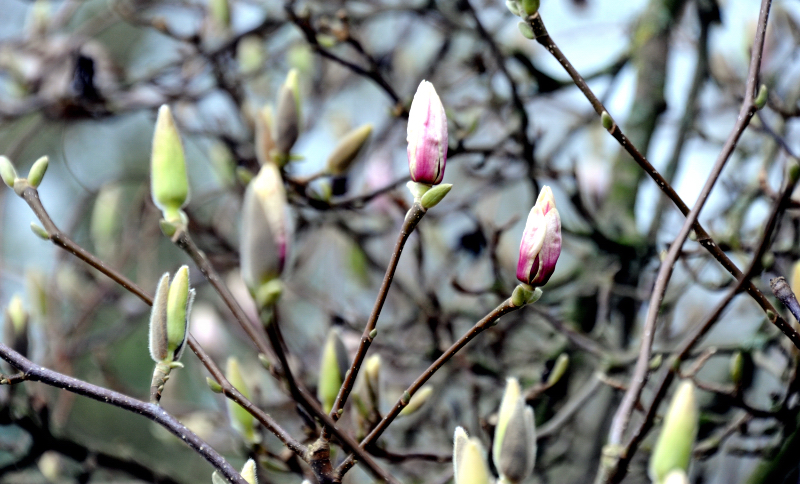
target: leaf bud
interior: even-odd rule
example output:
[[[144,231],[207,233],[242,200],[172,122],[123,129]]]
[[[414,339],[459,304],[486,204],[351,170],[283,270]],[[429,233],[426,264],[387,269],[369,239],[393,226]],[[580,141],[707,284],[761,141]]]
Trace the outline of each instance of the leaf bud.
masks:
[[[673,397],[663,423],[662,429],[650,458],[649,469],[649,476],[655,483],[661,483],[672,470],[688,470],[692,450],[698,431],[699,412],[696,400],[694,385],[691,381],[685,381],[680,384]]]
[[[560,380],[566,372],[569,366],[569,355],[566,353],[561,353],[557,358],[549,375],[546,383],[548,387],[551,387],[560,381]]]
[[[256,465],[254,460],[251,458],[246,461],[242,469],[241,475],[248,484],[258,484],[256,473]]]
[[[420,203],[425,210],[432,208],[438,204],[449,192],[452,188],[452,184],[441,184],[431,188],[423,194],[420,200]]]
[[[430,398],[433,393],[433,388],[429,386],[424,386],[412,395],[407,405],[403,408],[399,414],[399,416],[407,416],[412,414],[419,410]]]
[[[530,40],[535,40],[535,34],[532,28],[528,22],[522,21],[518,23],[518,27],[521,34],[526,38]]]
[[[323,408],[326,413],[330,412],[332,408],[349,367],[347,351],[342,341],[336,328],[331,328],[328,333],[321,357],[318,390],[318,398],[323,403]]]
[[[207,385],[212,392],[220,394],[223,393],[223,387],[215,380],[210,377],[206,377],[206,381]]]
[[[45,229],[35,222],[31,222],[30,226],[33,233],[40,238],[44,240],[49,241],[50,239],[50,235]]]
[[[340,175],[346,173],[363,148],[366,144],[372,131],[372,124],[366,124],[350,131],[344,135],[328,157],[326,165],[326,169],[329,174],[336,175]]]
[[[43,156],[36,160],[30,169],[28,175],[27,179],[29,184],[34,188],[38,188],[46,172],[49,165],[49,159],[47,156]]]
[[[768,97],[768,90],[767,85],[761,84],[754,100],[754,106],[759,110],[763,108],[766,105]]]
[[[284,162],[287,161],[291,150],[299,136],[301,122],[300,117],[300,102],[298,76],[298,71],[295,69],[291,69],[288,74],[285,82],[279,92],[276,114],[274,140],[276,149]]]
[[[247,410],[231,399],[226,399],[226,402],[232,427],[249,443],[256,443],[260,441],[259,435],[255,432],[255,418]],[[227,361],[225,376],[233,387],[241,393],[244,397],[249,399],[250,392],[243,378],[238,361],[235,357],[229,357]]]
[[[15,169],[12,163],[6,156],[0,155],[0,176],[5,184],[12,189],[14,187],[14,183],[17,178],[17,174]]]

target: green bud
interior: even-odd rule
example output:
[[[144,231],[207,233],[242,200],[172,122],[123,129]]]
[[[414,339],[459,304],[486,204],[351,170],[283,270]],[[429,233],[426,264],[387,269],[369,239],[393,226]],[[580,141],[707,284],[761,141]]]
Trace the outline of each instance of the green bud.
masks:
[[[155,204],[162,212],[166,220],[174,223],[180,220],[180,209],[188,202],[189,194],[189,184],[186,168],[185,157],[181,139],[170,109],[168,105],[162,105],[159,110],[153,138],[151,160],[151,195]]]
[[[21,334],[26,331],[29,316],[23,305],[22,298],[17,294],[15,294],[10,301],[6,309],[8,317],[12,324],[15,334]]]
[[[653,356],[650,361],[648,366],[651,371],[653,371],[659,368],[663,362],[663,356],[662,354],[658,354],[654,356]]]
[[[43,156],[36,160],[29,171],[27,179],[29,184],[34,188],[38,188],[47,170],[49,164],[49,160],[47,156]]]
[[[566,353],[561,353],[557,358],[551,371],[546,382],[547,386],[552,386],[556,384],[563,376],[566,372],[569,366],[569,355]]]
[[[326,413],[330,412],[332,408],[349,366],[347,351],[342,341],[336,328],[331,328],[328,333],[321,358],[318,388],[318,398],[323,403],[323,408]]]
[[[454,484],[490,484],[492,481],[490,472],[486,462],[484,449],[480,442],[477,438],[469,438],[465,430],[461,427],[457,427],[455,432],[454,441],[454,454],[453,458],[454,472]]]
[[[377,336],[378,332],[377,328],[374,329],[369,332],[369,336],[370,340],[375,340],[373,339]]]
[[[522,11],[518,1],[516,0],[506,0],[506,6],[509,11],[516,16],[522,16]]]
[[[264,40],[256,35],[247,35],[241,39],[237,45],[236,57],[240,72],[245,75],[254,74],[260,71],[264,65],[266,54],[264,47]]]
[[[738,388],[741,384],[743,379],[744,369],[744,357],[741,351],[736,351],[732,356],[730,362],[730,371],[731,379],[734,385]]]
[[[272,279],[263,284],[255,290],[254,297],[257,307],[262,308],[273,305],[277,302],[281,295],[283,290],[283,284],[280,279]]]
[[[615,123],[613,119],[607,111],[603,111],[601,115],[601,122],[603,127],[607,130],[611,131],[615,125]]]
[[[687,470],[690,462],[692,449],[697,435],[699,415],[695,394],[694,386],[691,381],[685,381],[680,384],[673,397],[663,424],[662,429],[650,459],[649,470],[649,477],[655,482],[660,483],[673,470]]]
[[[116,250],[115,241],[121,225],[121,212],[123,209],[123,190],[121,186],[116,184],[108,185],[102,187],[97,196],[94,203],[90,223],[90,235],[95,248],[104,258],[109,258],[113,255],[113,251]]]
[[[206,377],[206,382],[208,386],[211,390],[212,392],[220,394],[223,393],[223,387],[215,380],[210,377]]]
[[[5,184],[12,189],[14,187],[14,183],[17,178],[17,174],[15,169],[13,165],[9,159],[5,156],[0,155],[0,176]]]
[[[433,393],[433,388],[429,386],[424,386],[412,395],[406,406],[400,411],[399,416],[407,416],[413,414],[425,404]]]
[[[259,353],[258,356],[259,361],[264,368],[268,370],[271,368],[271,363],[269,359],[266,354],[262,353]]]
[[[795,159],[790,159],[788,162],[787,170],[789,177],[791,183],[796,183],[800,177],[800,165]]]
[[[530,24],[524,21],[518,22],[518,27],[521,34],[526,38],[530,40],[535,40],[535,34]]]
[[[168,360],[169,356],[167,329],[167,307],[169,288],[169,273],[164,273],[158,283],[151,310],[149,330],[149,349],[151,357],[156,363]]]
[[[329,156],[326,165],[327,172],[333,175],[339,175],[345,173],[349,169],[353,162],[366,144],[372,131],[372,124],[365,124],[355,129],[344,135]]]
[[[191,310],[191,306],[195,295],[195,291],[189,287],[189,271],[188,266],[183,265],[176,273],[169,289],[167,303],[167,335],[169,352],[172,356],[171,360],[175,361],[179,360],[184,350],[188,332],[189,315]]]
[[[226,399],[229,414],[233,428],[239,432],[248,443],[255,443],[260,440],[258,435],[255,431],[255,418],[246,410],[237,403],[230,399]],[[249,390],[242,376],[238,360],[234,357],[229,357],[226,366],[226,377],[233,387],[237,389],[242,395],[249,399]]]
[[[230,7],[227,0],[209,0],[208,8],[210,17],[218,27],[226,29],[230,26]]]
[[[42,227],[35,222],[31,222],[30,226],[33,233],[42,239],[48,241],[50,240],[50,236],[48,232]]]
[[[247,460],[242,469],[241,474],[244,480],[248,482],[248,484],[257,484],[256,467],[255,462],[252,458]]]
[[[452,187],[452,184],[439,184],[424,193],[420,199],[420,203],[425,210],[429,209],[435,206],[448,194]]]
[[[299,135],[301,122],[300,117],[300,101],[299,92],[298,73],[296,69],[291,69],[288,74],[286,80],[279,93],[276,113],[274,138],[276,150],[285,158],[290,154],[291,149],[294,145]]]
[[[754,102],[755,107],[759,110],[763,108],[766,104],[768,97],[768,90],[767,85],[761,84],[755,99]]]
[[[367,389],[375,405],[378,405],[380,400],[380,377],[381,359],[380,355],[374,355],[367,358],[364,363],[364,377],[367,387]]]
[[[412,181],[410,181],[406,184],[409,190],[416,201],[420,201],[422,197],[425,193],[431,189],[431,185],[429,185]]]
[[[525,305],[535,303],[541,297],[542,293],[541,289],[539,287],[533,288],[525,283],[521,283],[517,285],[512,293],[511,300],[512,307],[520,307]]]
[[[774,321],[776,318],[776,313],[773,311],[768,309],[766,312],[766,315],[769,321]]]
[[[505,390],[498,414],[498,421],[495,431],[492,452],[493,460],[498,471],[504,480],[511,483],[518,483],[527,478],[532,472],[535,464],[536,450],[536,436],[532,408],[526,405],[519,383],[515,378],[508,378]]]
[[[540,0],[521,0],[521,6],[526,15],[530,16],[537,13],[538,9],[540,5]]]

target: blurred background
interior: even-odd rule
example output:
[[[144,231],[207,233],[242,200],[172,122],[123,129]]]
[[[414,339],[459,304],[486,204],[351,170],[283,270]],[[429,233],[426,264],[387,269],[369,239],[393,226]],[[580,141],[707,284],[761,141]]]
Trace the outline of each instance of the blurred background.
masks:
[[[171,105],[184,140],[192,193],[189,205],[190,231],[247,310],[256,311],[238,272],[239,215],[246,176],[258,170],[254,137],[256,112],[274,103],[290,68],[299,72],[303,129],[284,172],[294,228],[278,311],[295,371],[311,389],[316,386],[323,343],[330,326],[339,327],[346,347],[354,353],[411,198],[407,191],[406,116],[413,93],[422,78],[434,83],[448,114],[450,145],[445,182],[455,185],[445,201],[427,214],[406,247],[370,352],[381,356],[381,404],[386,411],[420,372],[475,322],[511,294],[524,220],[543,184],[553,187],[564,230],[564,249],[540,302],[506,317],[462,351],[433,378],[431,399],[413,415],[398,420],[382,437],[383,464],[404,482],[447,483],[453,431],[458,424],[490,445],[494,418],[507,376],[519,377],[525,390],[545,381],[558,355],[570,356],[569,370],[555,385],[529,395],[539,429],[539,451],[532,483],[580,483],[593,481],[609,424],[630,374],[660,255],[677,234],[684,219],[602,127],[590,105],[547,51],[518,32],[518,20],[500,0],[362,1],[183,0],[0,0],[0,149],[23,177],[34,160],[48,154],[51,166],[39,190],[44,205],[61,230],[152,293],[160,275],[189,263],[197,293],[190,331],[221,366],[229,355],[239,357],[252,397],[300,440],[310,432],[289,398],[258,362],[256,350],[194,266],[159,230],[160,213],[149,197],[149,156],[156,111],[164,103]],[[734,121],[742,101],[759,2],[740,0],[543,0],[539,11],[551,35],[630,138],[691,207]],[[0,189],[0,307],[18,293],[29,316],[24,343],[6,325],[5,344],[19,343],[35,363],[146,400],[153,366],[147,351],[148,307],[103,276],[30,232],[33,212],[9,189]],[[212,468],[173,436],[138,415],[36,384],[0,387],[0,482],[209,482]],[[691,482],[798,482],[797,463],[781,462],[780,446],[793,438],[797,420],[795,370],[797,356],[748,295],[740,295],[696,351],[705,358],[697,380],[741,388],[749,405],[768,410],[778,406],[790,414],[757,419],[721,393],[701,392],[703,452],[695,452]],[[699,220],[739,268],[747,266],[792,152],[799,153],[800,3],[777,0],[772,5],[761,77],[771,97],[745,134]],[[174,371],[161,404],[239,467],[249,455],[257,458],[263,482],[301,482],[303,470],[270,434],[250,445],[231,427],[223,398],[207,390],[203,365],[187,352],[185,369]],[[654,348],[667,356],[694,325],[704,319],[734,280],[698,244],[688,241],[667,293]],[[790,274],[800,252],[799,196],[781,222],[755,282],[768,295],[770,277]],[[342,135],[366,123],[374,125],[371,140],[346,174],[318,176]],[[647,483],[646,464],[652,441],[640,448],[625,483]],[[362,437],[369,423],[348,404],[344,427]],[[729,368],[733,356],[742,355],[748,369],[746,381],[732,381]],[[369,482],[371,478],[356,466],[344,482]]]

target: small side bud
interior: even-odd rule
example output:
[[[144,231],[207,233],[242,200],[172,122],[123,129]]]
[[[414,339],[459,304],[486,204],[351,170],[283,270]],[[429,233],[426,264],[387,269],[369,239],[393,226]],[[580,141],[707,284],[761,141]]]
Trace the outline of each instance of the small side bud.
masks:
[[[611,116],[607,111],[603,111],[601,115],[601,123],[604,128],[609,131],[610,131],[614,128],[615,124],[614,120]]]
[[[42,239],[48,241],[50,240],[50,236],[48,232],[42,227],[35,222],[31,222],[30,226],[33,233]]]
[[[342,341],[336,328],[331,328],[328,333],[326,341],[320,361],[320,368],[318,388],[318,398],[323,403],[323,408],[326,413],[330,412],[332,408],[349,367],[347,351]]]
[[[8,187],[13,188],[15,180],[18,178],[16,171],[13,165],[9,159],[5,156],[0,155],[0,175],[3,181]]]
[[[378,332],[377,328],[374,329],[369,332],[369,336],[370,340],[375,340],[373,339],[377,336]]]
[[[448,194],[452,187],[452,184],[441,184],[433,187],[421,196],[420,203],[425,210],[429,209],[435,206]]]
[[[549,375],[547,379],[546,386],[551,387],[560,381],[560,380],[566,372],[569,366],[570,359],[568,353],[561,353],[557,358]]]
[[[433,393],[433,388],[429,386],[426,386],[421,388],[411,396],[406,406],[400,411],[399,416],[407,416],[412,414],[419,410],[430,398]]]
[[[507,8],[510,12],[516,16],[522,16],[522,11],[518,1],[516,0],[506,0],[505,4]]]
[[[220,394],[223,393],[223,387],[215,380],[210,377],[206,377],[206,382],[208,387],[209,387],[212,392]]]
[[[520,307],[529,304],[535,303],[542,296],[542,290],[538,287],[534,288],[524,283],[522,283],[517,285],[512,293],[511,300],[512,307]]]
[[[529,23],[522,21],[518,23],[518,27],[521,34],[526,38],[530,40],[535,40],[535,34],[532,28]]]
[[[731,379],[734,385],[737,389],[740,388],[742,382],[744,370],[744,357],[741,351],[736,351],[732,356],[730,362],[730,371]]]
[[[754,106],[759,110],[763,108],[766,104],[768,97],[768,90],[767,85],[761,84],[755,99],[754,100]]]
[[[792,159],[788,162],[787,170],[789,178],[790,183],[795,184],[800,178],[800,164],[796,160]]]
[[[255,462],[252,458],[247,460],[242,469],[241,474],[242,478],[250,484],[258,484],[256,473],[256,466]]]
[[[350,167],[368,141],[372,131],[372,124],[365,124],[347,133],[339,142],[329,156],[327,161],[326,168],[327,172],[333,175],[340,175],[348,171]]]
[[[269,359],[266,354],[262,353],[259,353],[258,356],[259,361],[264,368],[268,370],[271,368],[271,363]]]
[[[521,6],[526,15],[530,16],[535,14],[538,10],[540,5],[540,0],[521,0]]]
[[[38,188],[47,170],[49,164],[49,160],[47,156],[43,156],[36,160],[29,171],[27,179],[29,184],[34,188]]]
[[[255,418],[246,410],[237,403],[227,398],[226,402],[232,427],[249,443],[257,443],[260,439],[255,430]],[[249,399],[249,390],[242,376],[239,364],[237,359],[233,357],[229,357],[227,361],[225,376],[234,388],[236,388],[244,397]]]
[[[11,348],[24,356],[28,355],[28,331],[29,313],[24,309],[22,298],[17,294],[13,296],[5,310],[5,318],[4,337],[5,341]]]
[[[673,397],[664,421],[662,429],[650,459],[649,470],[649,477],[655,482],[662,482],[671,471],[678,470],[687,471],[690,462],[692,450],[697,435],[699,415],[693,382],[685,381],[678,388]]]

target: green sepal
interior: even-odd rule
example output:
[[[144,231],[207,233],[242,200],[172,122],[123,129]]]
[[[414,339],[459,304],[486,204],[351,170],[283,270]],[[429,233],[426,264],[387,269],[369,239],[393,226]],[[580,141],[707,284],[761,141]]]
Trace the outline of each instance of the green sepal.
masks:
[[[29,184],[34,188],[38,188],[46,172],[49,165],[49,160],[47,156],[43,156],[36,160],[29,171],[27,179]]]

